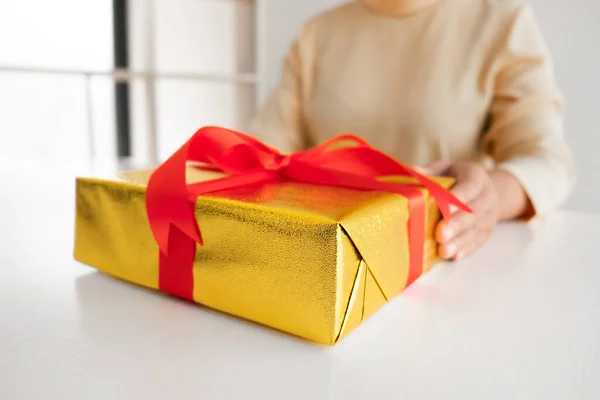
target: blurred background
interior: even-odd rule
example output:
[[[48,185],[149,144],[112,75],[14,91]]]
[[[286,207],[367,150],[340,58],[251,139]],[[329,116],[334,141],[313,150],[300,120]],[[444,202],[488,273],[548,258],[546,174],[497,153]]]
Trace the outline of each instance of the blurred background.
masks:
[[[343,2],[339,0],[15,0],[0,0],[0,170],[40,166],[93,170],[99,165],[116,165],[120,167],[145,167],[161,161],[180,145],[200,126],[219,125],[246,131],[255,112],[278,79],[282,57],[304,21],[313,14]],[[594,212],[600,201],[600,157],[596,154],[600,146],[597,117],[600,109],[600,2],[593,0],[530,0],[554,57],[556,75],[566,100],[566,137],[575,155],[579,183],[566,208]]]

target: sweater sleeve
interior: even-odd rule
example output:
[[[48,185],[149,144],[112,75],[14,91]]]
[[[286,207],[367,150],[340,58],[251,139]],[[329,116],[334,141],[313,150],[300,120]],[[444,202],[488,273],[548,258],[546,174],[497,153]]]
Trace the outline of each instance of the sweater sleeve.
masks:
[[[490,110],[491,126],[482,140],[483,150],[495,160],[496,168],[508,171],[518,179],[527,193],[537,215],[544,214],[557,208],[565,201],[572,189],[575,179],[574,167],[571,155],[563,136],[562,101],[554,80],[550,57],[530,7],[523,7],[515,14],[494,61],[497,66],[493,70],[494,93]]]
[[[306,146],[306,139],[303,114],[303,97],[309,84],[307,70],[310,71],[312,40],[313,33],[312,22],[308,22],[302,29],[299,36],[292,44],[283,62],[280,79],[277,85],[272,89],[265,102],[259,110],[251,128],[251,132],[254,136],[285,153],[303,150]]]

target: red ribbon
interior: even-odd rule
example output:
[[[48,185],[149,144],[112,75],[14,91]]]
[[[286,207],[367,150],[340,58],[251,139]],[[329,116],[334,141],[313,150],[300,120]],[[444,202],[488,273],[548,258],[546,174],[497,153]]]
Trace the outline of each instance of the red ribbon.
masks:
[[[419,188],[426,188],[436,201],[444,219],[450,219],[450,204],[469,212],[469,208],[458,200],[448,191],[429,179],[374,148],[358,137],[351,135],[340,135],[321,145],[310,150],[284,155],[253,138],[239,132],[217,127],[206,127],[200,129],[166,161],[151,174],[147,189],[146,206],[150,226],[160,250],[159,271],[159,290],[193,301],[193,265],[197,244],[202,245],[202,236],[195,217],[196,198],[201,195],[254,184],[285,180],[352,189],[382,191],[400,194],[407,197],[409,206],[408,235],[410,255],[408,286],[422,274],[425,231],[425,199]],[[203,168],[225,172],[228,176],[213,180],[190,184],[186,184],[186,166],[188,161],[203,163]],[[416,184],[401,184],[382,181],[384,176],[408,176],[416,179]],[[343,146],[345,142],[351,143],[352,147]]]

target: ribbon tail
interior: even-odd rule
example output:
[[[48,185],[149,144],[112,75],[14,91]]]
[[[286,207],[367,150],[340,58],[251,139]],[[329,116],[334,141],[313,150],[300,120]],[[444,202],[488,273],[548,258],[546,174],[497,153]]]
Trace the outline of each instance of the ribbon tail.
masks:
[[[444,220],[447,221],[451,218],[451,213],[450,206],[452,205],[465,212],[472,213],[472,210],[466,205],[456,198],[453,194],[436,183],[428,179],[421,176],[422,177],[418,178],[420,182],[429,192],[435,199]],[[425,178],[422,180],[419,178]]]
[[[408,236],[409,258],[409,271],[406,283],[405,288],[409,286],[423,274],[424,255],[425,235],[426,214],[425,199],[423,195],[419,196],[413,196],[408,199],[409,218],[407,226]]]
[[[181,230],[176,226],[172,225],[169,231],[168,245],[169,247],[169,254],[159,250],[159,290],[188,300],[193,301],[193,270],[192,266],[195,258],[196,250],[196,242],[190,238]]]
[[[367,146],[360,145],[353,148],[338,148],[327,152],[323,150],[317,152],[310,158],[303,155],[297,160],[303,164],[317,165],[320,169],[335,172],[343,172],[354,175],[373,178],[398,175],[412,177],[434,197],[445,220],[451,218],[450,204],[466,212],[472,212],[469,208],[448,191],[434,181],[392,158],[384,153]]]
[[[178,150],[164,163],[155,170],[149,180],[146,195],[146,208],[149,222],[154,236],[159,247],[163,253],[168,254],[168,245],[172,227],[176,226],[197,243],[202,243],[202,238],[194,218],[195,208],[194,203],[189,201],[186,183],[186,165],[189,149],[195,137],[193,137]]]

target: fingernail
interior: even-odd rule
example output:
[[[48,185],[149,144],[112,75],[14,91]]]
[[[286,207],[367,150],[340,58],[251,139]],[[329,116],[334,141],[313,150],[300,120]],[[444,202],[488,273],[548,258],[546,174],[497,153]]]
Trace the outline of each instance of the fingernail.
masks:
[[[450,227],[444,227],[443,232],[443,237],[445,241],[450,240],[454,235],[454,230]]]
[[[445,250],[446,256],[447,258],[451,258],[455,256],[457,250],[455,245],[454,244],[450,244],[445,246]]]

